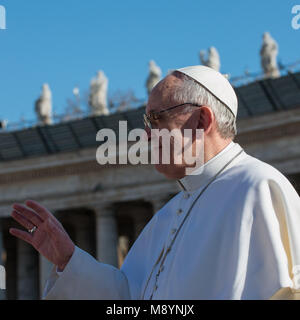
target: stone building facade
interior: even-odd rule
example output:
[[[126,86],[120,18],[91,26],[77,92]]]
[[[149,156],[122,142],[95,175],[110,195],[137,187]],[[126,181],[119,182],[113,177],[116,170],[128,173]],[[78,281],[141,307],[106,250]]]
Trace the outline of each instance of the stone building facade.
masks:
[[[112,165],[100,166],[96,161],[96,132],[102,127],[115,127],[119,120],[127,120],[134,127],[142,127],[141,115],[145,109],[141,108],[117,115],[88,118],[72,123],[27,129],[19,132],[0,132],[0,248],[2,263],[6,269],[6,290],[1,290],[1,299],[39,299],[46,279],[52,266],[29,245],[11,236],[8,232],[9,227],[17,225],[10,217],[11,205],[15,202],[23,202],[27,199],[33,199],[44,205],[60,220],[75,243],[101,261],[117,266],[121,265],[127,252],[144,227],[158,209],[179,191],[179,187],[175,181],[167,180],[150,165]],[[294,74],[274,80],[266,80],[237,89],[241,108],[238,121],[238,134],[236,141],[250,154],[276,167],[290,179],[300,194],[300,74]],[[285,84],[288,94],[278,93]],[[263,91],[264,99],[260,95],[258,87]],[[284,82],[293,83],[292,88]]]

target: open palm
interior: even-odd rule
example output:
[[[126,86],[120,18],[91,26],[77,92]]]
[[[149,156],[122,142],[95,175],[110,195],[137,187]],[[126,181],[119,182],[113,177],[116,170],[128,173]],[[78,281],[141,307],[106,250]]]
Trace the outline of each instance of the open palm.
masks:
[[[27,242],[33,246],[39,253],[54,264],[58,266],[60,270],[63,270],[73,254],[75,246],[59,221],[45,208],[36,202],[31,200],[25,202],[26,205],[18,204],[14,204],[13,207],[12,216],[17,222],[28,230],[32,230],[36,226],[36,230],[32,233],[14,228],[9,229],[10,233],[18,238]]]

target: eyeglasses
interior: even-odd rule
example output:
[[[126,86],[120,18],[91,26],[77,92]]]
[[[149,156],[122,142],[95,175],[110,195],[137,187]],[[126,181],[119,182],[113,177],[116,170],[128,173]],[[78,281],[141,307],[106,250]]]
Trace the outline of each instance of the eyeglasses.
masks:
[[[153,112],[155,111],[150,111],[148,115],[146,114],[143,115],[144,123],[145,126],[150,128],[151,130],[152,128],[152,124],[153,120],[157,120],[159,119],[161,114],[165,112],[169,111],[178,107],[186,105],[190,105],[196,107],[200,107],[204,106],[202,105],[191,103],[187,102],[189,103],[185,103],[170,107],[161,111]]]

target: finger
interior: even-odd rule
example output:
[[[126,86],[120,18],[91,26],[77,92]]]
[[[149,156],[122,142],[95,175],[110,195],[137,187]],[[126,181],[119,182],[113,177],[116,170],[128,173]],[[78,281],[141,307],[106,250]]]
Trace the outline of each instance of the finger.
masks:
[[[11,234],[16,237],[30,244],[32,244],[33,238],[33,236],[27,232],[14,228],[10,228],[9,230],[10,234]]]
[[[13,209],[21,214],[28,220],[32,222],[35,226],[39,226],[43,221],[35,212],[25,207],[24,205],[20,204],[14,204],[13,207]]]
[[[52,215],[46,208],[42,206],[38,203],[36,201],[30,200],[28,200],[25,202],[26,206],[27,206],[34,210],[42,219],[43,220],[45,220],[52,216]]]
[[[31,222],[18,212],[14,210],[11,215],[14,219],[15,220],[25,228],[28,230],[33,228],[35,225]]]

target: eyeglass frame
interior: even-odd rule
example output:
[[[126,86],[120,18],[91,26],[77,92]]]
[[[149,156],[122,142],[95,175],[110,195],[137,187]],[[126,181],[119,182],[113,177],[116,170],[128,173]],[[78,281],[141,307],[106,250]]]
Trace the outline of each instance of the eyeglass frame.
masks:
[[[185,103],[170,107],[166,109],[160,111],[154,112],[156,111],[150,111],[148,115],[147,114],[143,114],[144,125],[151,129],[152,129],[152,123],[150,123],[154,120],[158,120],[160,114],[171,110],[181,106],[188,105],[194,106],[197,107],[202,107],[203,105],[187,102],[188,103]]]

